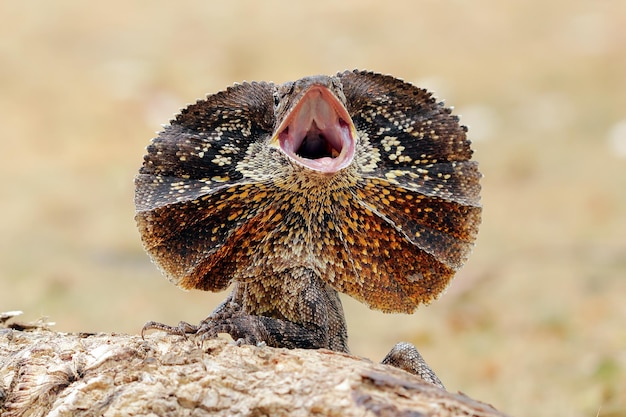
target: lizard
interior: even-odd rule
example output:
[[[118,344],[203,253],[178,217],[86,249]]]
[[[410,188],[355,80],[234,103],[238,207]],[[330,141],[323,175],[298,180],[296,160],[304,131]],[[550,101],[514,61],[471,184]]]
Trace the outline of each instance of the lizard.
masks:
[[[181,335],[194,334],[208,339],[227,332],[238,344],[259,344],[288,348],[323,348],[348,353],[346,321],[338,292],[345,293],[380,311],[410,313],[437,298],[470,255],[481,219],[480,175],[466,131],[452,111],[426,90],[392,76],[354,69],[331,76],[317,75],[282,84],[243,81],[186,107],[150,143],[135,182],[136,221],[146,250],[159,269],[178,287],[218,292],[232,285],[232,293],[198,326],[183,322],[175,326],[149,321],[141,331],[155,329]],[[409,371],[438,386],[444,386],[413,345],[402,341],[382,361]]]

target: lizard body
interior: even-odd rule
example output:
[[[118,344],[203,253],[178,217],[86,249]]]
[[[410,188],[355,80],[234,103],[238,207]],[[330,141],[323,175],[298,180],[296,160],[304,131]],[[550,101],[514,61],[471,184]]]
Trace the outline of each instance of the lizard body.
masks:
[[[143,329],[160,329],[179,334],[196,333],[208,338],[226,332],[239,342],[293,348],[325,348],[348,353],[345,319],[337,291],[346,293],[374,308],[387,312],[409,312],[437,297],[470,254],[480,221],[479,174],[464,128],[448,108],[437,102],[427,91],[389,76],[360,71],[346,71],[333,77],[313,76],[280,85],[269,83],[242,83],[188,106],[150,143],[136,182],[136,218],[146,251],[171,281],[184,288],[220,291],[235,283],[229,298],[198,326],[182,323],[176,327],[150,322]],[[432,382],[442,385],[412,345],[398,344],[383,361],[409,370]]]

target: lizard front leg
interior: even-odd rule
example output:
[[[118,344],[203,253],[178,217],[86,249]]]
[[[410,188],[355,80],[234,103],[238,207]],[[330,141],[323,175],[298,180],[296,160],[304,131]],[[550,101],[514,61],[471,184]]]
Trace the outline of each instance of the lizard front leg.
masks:
[[[145,324],[141,332],[142,338],[147,330],[160,330],[170,334],[183,336],[192,335],[199,335],[203,340],[216,337],[221,333],[229,334],[238,345],[257,345],[262,343],[274,347],[315,349],[320,348],[329,348],[323,328],[318,326],[311,326],[305,327],[289,321],[268,317],[243,314],[238,315],[229,317],[222,315],[216,317],[212,315],[196,326],[183,321],[174,326],[152,321]]]
[[[200,336],[203,340],[216,337],[221,333],[229,334],[234,339],[238,345],[257,345],[262,343],[272,347],[316,349],[327,347],[327,339],[323,326],[311,325],[305,326],[285,320],[269,317],[244,314],[232,317],[226,317],[217,319],[210,317],[201,322],[195,333]]]
[[[410,373],[417,375],[427,382],[439,387],[445,389],[444,385],[426,362],[413,344],[406,342],[401,342],[396,344],[382,361],[381,363],[393,366],[404,370]]]
[[[315,349],[324,348],[346,351],[345,323],[339,299],[335,291],[331,289],[310,269],[299,267],[278,274],[251,282],[237,283],[228,299],[201,323],[196,333],[205,338],[215,337],[220,333],[227,333],[240,344],[257,344],[262,343],[274,347]]]
[[[182,321],[176,327],[153,322],[146,323],[143,330],[154,329],[180,335],[194,334],[204,339],[216,337],[221,333],[227,333],[239,344],[257,344],[262,343],[274,347],[315,349],[324,348],[348,353],[347,342],[347,333],[341,303],[336,291],[322,281],[318,275],[308,268],[299,267],[284,271],[279,274],[249,282],[237,282],[228,298],[208,317],[197,326]]]

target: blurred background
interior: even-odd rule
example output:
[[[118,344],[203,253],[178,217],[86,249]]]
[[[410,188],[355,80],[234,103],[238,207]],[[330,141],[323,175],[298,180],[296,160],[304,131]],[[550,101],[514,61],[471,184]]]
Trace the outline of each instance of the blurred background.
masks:
[[[197,323],[227,295],[181,291],[163,278],[144,253],[134,224],[133,181],[147,144],[180,107],[240,80],[265,80],[280,83],[309,75],[358,68],[391,74],[432,90],[467,123],[483,174],[483,224],[473,255],[442,298],[412,315],[384,315],[344,298],[353,354],[380,360],[397,340],[413,341],[450,390],[460,390],[515,416],[626,416],[626,3],[621,0],[497,1],[493,0],[293,2],[282,1],[180,2],[152,1],[121,2],[42,1],[0,2],[0,209],[0,311],[24,310],[23,321],[48,316],[60,331],[138,332],[146,321]]]

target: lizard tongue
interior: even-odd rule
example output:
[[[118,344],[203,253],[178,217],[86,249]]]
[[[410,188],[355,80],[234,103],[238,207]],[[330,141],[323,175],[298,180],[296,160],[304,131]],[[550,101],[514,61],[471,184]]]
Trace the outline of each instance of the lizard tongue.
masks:
[[[310,88],[286,117],[277,131],[280,148],[291,158],[307,168],[320,172],[327,173],[337,172],[350,164],[354,157],[356,132],[351,119],[343,105],[327,87],[316,85]]]

